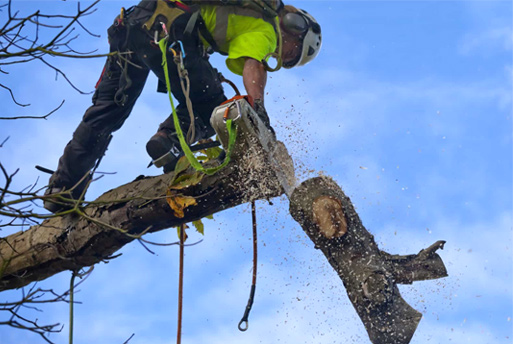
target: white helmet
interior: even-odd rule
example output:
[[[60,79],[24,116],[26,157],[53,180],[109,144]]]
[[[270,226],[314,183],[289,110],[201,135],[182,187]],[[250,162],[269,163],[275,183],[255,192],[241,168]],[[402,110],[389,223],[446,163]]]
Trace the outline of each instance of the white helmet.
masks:
[[[314,59],[319,53],[322,43],[322,38],[320,25],[318,23],[308,12],[297,8],[296,11],[291,11],[284,15],[282,19],[282,24],[286,31],[296,34],[301,35],[302,39],[302,50],[300,55],[294,61],[282,64],[284,68],[291,68],[304,65]]]

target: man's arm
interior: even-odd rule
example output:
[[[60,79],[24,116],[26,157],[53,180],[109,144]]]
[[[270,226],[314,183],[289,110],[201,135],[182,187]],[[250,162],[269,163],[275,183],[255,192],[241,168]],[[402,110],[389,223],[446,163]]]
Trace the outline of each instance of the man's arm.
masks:
[[[251,58],[247,58],[244,65],[243,74],[243,83],[248,94],[253,101],[253,106],[259,117],[274,135],[274,131],[270,125],[270,121],[264,105],[264,94],[267,78],[267,72],[261,62]]]
[[[244,65],[243,74],[243,80],[244,86],[249,96],[254,100],[261,100],[263,103],[264,97],[264,90],[266,85],[267,77],[267,72],[261,62],[256,60],[252,58],[247,58]]]

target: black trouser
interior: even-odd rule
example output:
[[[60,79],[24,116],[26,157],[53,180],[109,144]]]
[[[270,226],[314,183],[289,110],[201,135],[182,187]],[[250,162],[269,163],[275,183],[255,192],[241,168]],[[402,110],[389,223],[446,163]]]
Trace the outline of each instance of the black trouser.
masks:
[[[133,52],[123,57],[115,56],[109,57],[93,98],[93,105],[87,110],[72,139],[65,148],[57,169],[50,179],[50,184],[56,187],[71,188],[93,168],[96,162],[104,153],[107,147],[111,133],[119,129],[129,115],[145,84],[149,71],[154,72],[161,82],[165,82],[161,50],[152,42],[152,34],[141,28],[141,25],[151,14],[139,21],[129,23],[127,39],[116,39],[110,36],[111,52],[120,49],[119,42],[123,41],[125,46],[121,48]],[[186,13],[177,18],[169,29],[170,41],[182,40],[186,56],[184,64],[189,73],[190,85],[190,98],[194,106],[196,135],[194,141],[212,136],[214,132],[210,125],[209,119],[213,109],[226,99],[217,70],[213,68],[204,54],[197,32],[185,38],[183,32],[191,14]],[[190,121],[176,66],[173,62],[173,55],[168,53],[169,76],[173,95],[178,101],[177,112],[185,132],[187,131]],[[159,130],[166,129],[175,130],[171,116],[160,125]],[[113,26],[109,30],[110,34],[117,31],[125,32]],[[136,14],[136,9],[129,17]]]

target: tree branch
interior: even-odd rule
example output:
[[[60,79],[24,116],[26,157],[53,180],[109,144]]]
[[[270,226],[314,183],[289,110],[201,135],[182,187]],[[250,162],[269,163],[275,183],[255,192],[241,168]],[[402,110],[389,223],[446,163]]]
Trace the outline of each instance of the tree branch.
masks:
[[[9,120],[28,119],[45,119],[45,120],[51,115],[61,108],[65,102],[65,100],[62,100],[61,104],[51,111],[45,115],[39,116],[25,116],[5,117],[0,117],[0,120]]]
[[[198,184],[179,190],[170,190],[169,185],[174,179],[174,173],[149,178],[141,177],[130,183],[107,192],[82,210],[63,216],[54,216],[26,231],[13,234],[0,241],[0,262],[4,268],[0,270],[0,291],[20,287],[46,278],[61,271],[74,270],[100,262],[146,231],[153,232],[191,222],[217,212],[252,200],[274,197],[281,194],[282,190],[278,183],[266,184],[265,188],[259,188],[260,177],[266,171],[249,176],[241,172],[235,164],[229,164],[226,168],[211,176],[205,175]],[[184,208],[184,217],[179,217],[170,207],[168,200],[177,197],[194,197],[196,204]],[[194,170],[190,169],[182,172],[183,175],[194,174]],[[82,211],[86,216],[79,216]]]

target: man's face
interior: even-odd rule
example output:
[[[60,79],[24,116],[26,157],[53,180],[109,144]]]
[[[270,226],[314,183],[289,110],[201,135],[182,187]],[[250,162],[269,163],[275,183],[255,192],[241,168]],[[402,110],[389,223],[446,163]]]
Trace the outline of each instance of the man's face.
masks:
[[[282,58],[284,65],[291,63],[295,63],[299,57],[301,53],[302,49],[302,41],[298,35],[291,34],[285,30],[282,30],[282,37],[283,41],[282,48]]]

